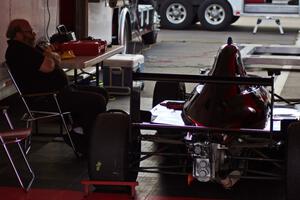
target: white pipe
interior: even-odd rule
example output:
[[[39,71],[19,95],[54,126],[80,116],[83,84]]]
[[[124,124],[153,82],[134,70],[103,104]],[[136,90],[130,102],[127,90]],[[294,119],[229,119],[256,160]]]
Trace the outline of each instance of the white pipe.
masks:
[[[125,28],[126,18],[126,14],[129,13],[129,9],[125,7],[126,8],[123,8],[119,16],[119,20],[118,35],[118,41],[120,45],[124,45],[125,43],[124,38]]]

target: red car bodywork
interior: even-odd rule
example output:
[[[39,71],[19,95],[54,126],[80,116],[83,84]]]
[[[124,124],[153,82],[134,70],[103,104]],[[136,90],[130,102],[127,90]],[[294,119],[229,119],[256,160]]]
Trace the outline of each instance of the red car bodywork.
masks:
[[[225,128],[264,128],[266,124],[269,107],[270,99],[268,92],[263,86],[255,86],[231,84],[213,83],[207,83],[203,85],[199,85],[194,89],[193,93],[189,99],[184,105],[183,112],[184,123],[205,126],[209,126]],[[210,76],[221,77],[235,77],[237,76],[244,77],[248,76],[242,63],[238,47],[229,39],[228,43],[226,45],[222,46],[218,53],[213,67],[209,73]]]

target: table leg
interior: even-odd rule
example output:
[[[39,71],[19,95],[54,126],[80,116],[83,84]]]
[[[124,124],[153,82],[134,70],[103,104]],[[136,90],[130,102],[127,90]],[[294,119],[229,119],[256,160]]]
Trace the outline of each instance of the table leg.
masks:
[[[96,76],[95,74],[96,78],[96,86],[99,86],[99,72],[100,72],[99,68],[100,66],[98,62],[96,65]],[[101,62],[101,67],[103,63],[104,62]]]
[[[78,81],[77,78],[78,74],[77,69],[74,69],[74,82],[76,85]]]

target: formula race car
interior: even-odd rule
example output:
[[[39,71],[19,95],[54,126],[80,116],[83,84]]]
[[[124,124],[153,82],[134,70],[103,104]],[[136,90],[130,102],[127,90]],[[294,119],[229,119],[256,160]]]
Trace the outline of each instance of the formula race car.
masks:
[[[300,151],[300,112],[298,108],[298,101],[291,102],[274,94],[274,76],[265,78],[246,74],[239,50],[230,37],[226,44],[220,48],[212,68],[206,75],[153,74],[145,73],[133,73],[133,80],[139,80],[156,81],[153,97],[153,107],[150,112],[140,111],[140,88],[132,88],[130,104],[130,115],[122,111],[113,110],[99,115],[94,126],[90,142],[89,161],[89,174],[91,180],[120,181],[132,181],[136,180],[138,172],[144,172],[186,175],[190,184],[194,179],[203,182],[213,181],[220,184],[225,188],[231,188],[241,178],[276,180],[285,180],[286,186],[286,199],[297,199],[300,195],[298,188],[300,181],[300,159],[298,155]],[[159,163],[155,166],[144,166],[143,161],[154,156],[161,156],[173,161],[174,165]],[[141,147],[142,141],[150,141],[157,144],[152,152],[144,152]],[[190,94],[185,92],[184,82],[197,84]],[[155,134],[148,130],[156,130]]]

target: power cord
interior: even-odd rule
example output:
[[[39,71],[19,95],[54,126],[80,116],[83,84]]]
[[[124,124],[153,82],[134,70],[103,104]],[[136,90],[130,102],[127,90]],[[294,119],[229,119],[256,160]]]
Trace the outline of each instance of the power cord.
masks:
[[[9,3],[9,19],[11,22],[12,18],[12,0],[10,0]]]
[[[50,9],[49,4],[49,0],[46,0],[46,6],[48,15],[48,19],[46,27],[46,35],[48,42],[50,38],[49,35],[49,29],[51,17]]]

